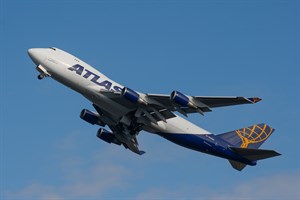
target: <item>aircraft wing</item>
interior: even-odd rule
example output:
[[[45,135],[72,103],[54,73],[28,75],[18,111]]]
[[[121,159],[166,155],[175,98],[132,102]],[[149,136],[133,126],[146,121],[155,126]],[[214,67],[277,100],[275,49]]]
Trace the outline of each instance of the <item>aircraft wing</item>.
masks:
[[[186,116],[191,113],[199,113],[203,115],[205,111],[206,112],[210,112],[211,108],[245,104],[252,104],[256,103],[262,99],[257,97],[249,98],[233,96],[232,97],[204,96],[188,96],[176,91],[172,91],[171,95],[159,94],[139,94],[134,91],[124,87],[131,96],[122,95],[121,92],[116,92],[106,91],[101,94],[125,106],[135,112],[134,115],[135,117],[142,118],[155,123],[162,120],[164,121],[175,116],[172,112],[177,111]]]
[[[256,103],[261,100],[260,98],[256,97],[251,98],[239,97],[227,97],[205,96],[183,96],[186,97],[187,103],[183,102],[183,104],[179,104],[182,102],[177,103],[171,100],[172,99],[172,95],[148,94],[146,96],[160,103],[172,110],[174,111],[178,111],[183,114],[186,115],[190,113],[197,113],[197,112],[203,115],[204,112],[210,112],[211,108],[228,106],[246,104],[252,104]]]
[[[229,97],[205,96],[193,96],[194,99],[201,102],[202,103],[211,108],[218,107],[230,106],[234,105],[247,104],[251,104],[256,103],[261,100],[260,98],[256,97],[252,98],[238,97]],[[156,100],[156,101],[160,102],[165,105],[172,106],[172,102],[170,100],[170,95],[152,94],[147,94],[147,96]]]
[[[139,133],[141,126],[137,124],[134,122],[130,121],[127,123],[121,120],[117,120],[111,115],[96,105],[94,103],[93,106],[96,110],[99,115],[99,119],[104,123],[100,124],[103,126],[108,125],[112,132],[113,136],[109,136],[114,138],[114,139],[110,141],[103,139],[106,141],[110,143],[112,142],[119,145],[123,144],[124,147],[129,149],[133,152],[138,154],[141,155],[145,153],[144,151],[139,150],[138,143],[136,136]],[[128,115],[122,117],[130,117],[130,114],[126,114]]]

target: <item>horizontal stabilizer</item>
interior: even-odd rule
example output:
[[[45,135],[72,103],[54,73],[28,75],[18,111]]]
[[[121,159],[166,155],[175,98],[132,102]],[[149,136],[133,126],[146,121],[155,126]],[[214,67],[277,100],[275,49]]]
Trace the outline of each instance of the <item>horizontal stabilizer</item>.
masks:
[[[231,160],[228,160],[233,168],[239,171],[243,171],[241,170],[244,169],[246,165],[246,164],[239,162]]]
[[[233,147],[229,147],[231,150],[245,158],[251,161],[255,161],[264,159],[272,157],[281,155],[281,154],[273,150],[255,149],[243,148]]]

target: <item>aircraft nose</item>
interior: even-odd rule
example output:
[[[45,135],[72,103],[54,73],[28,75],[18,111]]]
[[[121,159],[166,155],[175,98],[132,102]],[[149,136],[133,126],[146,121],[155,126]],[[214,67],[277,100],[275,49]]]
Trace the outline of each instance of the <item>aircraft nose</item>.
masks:
[[[28,54],[29,56],[33,61],[34,57],[36,57],[35,55],[36,53],[36,49],[32,48],[30,49],[28,49]]]
[[[44,51],[43,53],[43,49],[37,48],[31,48],[29,49],[28,50],[28,54],[32,60],[36,65],[38,65],[42,63],[46,57],[46,55]]]
[[[30,57],[32,57],[34,53],[35,49],[34,48],[30,48],[29,50],[28,48],[28,53]]]

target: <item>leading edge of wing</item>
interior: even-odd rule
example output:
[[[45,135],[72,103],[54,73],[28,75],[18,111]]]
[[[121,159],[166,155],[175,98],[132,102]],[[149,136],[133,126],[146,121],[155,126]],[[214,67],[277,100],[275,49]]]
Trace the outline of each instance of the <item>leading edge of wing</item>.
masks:
[[[236,105],[247,104],[253,104],[258,102],[262,100],[261,98],[257,97],[250,97],[250,98],[234,96],[190,96],[193,98],[197,101],[199,101],[210,108]],[[153,99],[168,107],[173,107],[173,102],[170,101],[170,95],[160,94],[147,94],[148,97]]]

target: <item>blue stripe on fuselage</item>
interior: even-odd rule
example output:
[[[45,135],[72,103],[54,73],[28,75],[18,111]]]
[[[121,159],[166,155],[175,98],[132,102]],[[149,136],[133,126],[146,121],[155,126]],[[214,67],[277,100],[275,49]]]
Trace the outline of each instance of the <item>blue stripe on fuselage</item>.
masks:
[[[175,133],[177,134],[171,133],[156,133],[159,135],[170,141],[179,145],[193,150],[198,151],[216,156],[227,159],[229,159],[244,163],[249,165],[253,165],[253,162],[246,159],[230,150],[228,147],[233,146],[221,138],[215,135],[211,134],[181,134]]]

